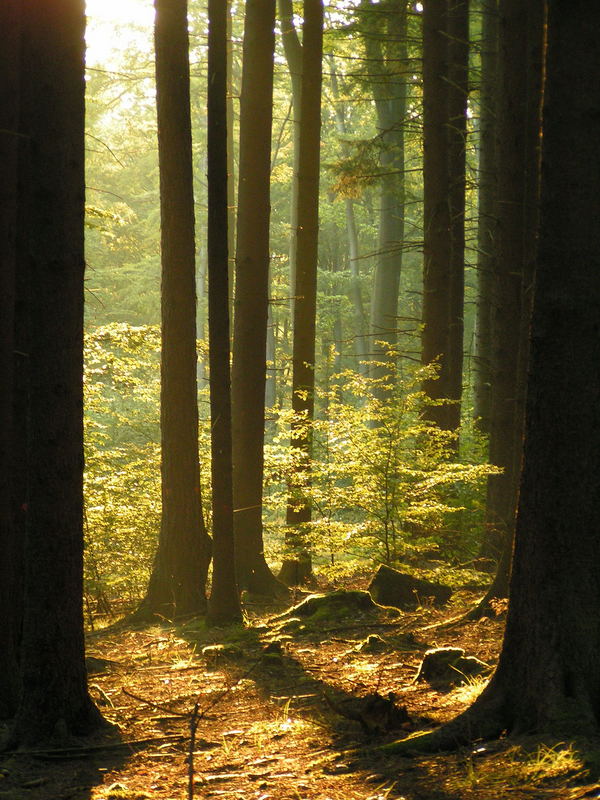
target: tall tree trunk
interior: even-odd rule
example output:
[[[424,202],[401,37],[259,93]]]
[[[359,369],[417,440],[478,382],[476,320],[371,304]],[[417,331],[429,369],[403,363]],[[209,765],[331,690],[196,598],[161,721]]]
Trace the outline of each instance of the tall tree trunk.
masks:
[[[469,88],[468,74],[469,70],[469,0],[449,0],[448,5],[448,136],[448,184],[450,213],[450,282],[448,294],[448,343],[447,350],[449,370],[449,397],[453,402],[448,408],[452,429],[459,429],[461,419],[462,378],[463,372],[465,237],[466,146],[467,132],[467,104]]]
[[[353,310],[353,333],[354,349],[357,360],[357,369],[362,372],[366,367],[367,351],[365,342],[366,322],[360,280],[358,234],[353,199],[349,197],[344,197],[344,207],[348,247],[348,261],[350,272],[350,278],[349,295]],[[343,140],[348,134],[346,120],[345,104],[340,97],[339,86],[334,57],[329,55],[330,84],[334,102],[334,108],[336,123],[336,128],[342,140],[342,150],[346,156],[349,151],[348,144]]]
[[[496,252],[496,203],[497,181],[496,146],[496,102],[498,71],[498,0],[482,0],[481,77],[479,107],[478,221],[477,248],[477,297],[474,378],[474,415],[478,429],[486,435],[490,430],[492,373],[491,360],[492,336],[492,291]]]
[[[493,292],[492,341],[492,400],[490,426],[490,462],[504,469],[501,475],[490,476],[488,482],[486,538],[481,553],[496,557],[513,535],[521,460],[524,411],[522,385],[525,380],[527,364],[527,335],[529,330],[531,269],[535,245],[538,186],[540,108],[542,70],[543,2],[538,0],[525,6],[515,0],[501,0],[499,7],[500,18],[499,83],[497,120],[498,188],[496,253]]]
[[[404,130],[407,88],[406,74],[407,66],[407,3],[403,0],[390,0],[373,11],[372,0],[363,0],[361,7],[363,13],[361,26],[365,29],[364,41],[370,70],[374,76],[370,81],[372,94],[376,106],[381,174],[377,263],[375,267],[370,316],[371,356],[373,363],[371,370],[373,376],[383,378],[392,371],[385,366],[390,358],[389,352],[397,345],[397,323],[399,290],[403,251],[405,182],[404,177]]]
[[[2,646],[0,650],[0,719],[12,716],[16,708],[20,690],[18,663],[18,631],[21,613],[17,563],[18,543],[13,516],[12,468],[14,436],[13,429],[13,394],[15,291],[17,249],[16,238],[18,200],[19,103],[20,12],[18,4],[7,3],[0,7],[0,27],[4,32],[2,48],[0,52],[0,162],[3,166],[0,193],[0,370],[3,384],[0,394],[0,554],[0,618],[2,622]]]
[[[291,446],[296,455],[297,469],[292,481],[296,485],[290,493],[287,512],[286,546],[295,554],[284,560],[279,577],[287,586],[304,582],[311,574],[311,559],[305,544],[302,530],[311,520],[311,504],[306,492],[312,445],[310,427],[314,413],[316,307],[318,244],[318,225],[323,25],[323,0],[304,0],[304,14],[302,54],[302,85],[300,111],[301,121],[297,181],[298,191],[297,206],[298,216],[295,234],[296,278],[294,287],[292,407],[295,417],[291,434]]]
[[[27,242],[31,273],[30,334],[31,397],[29,411],[31,429],[29,471],[31,490],[27,524],[25,597],[21,658],[22,691],[12,733],[12,744],[25,745],[55,739],[88,734],[102,724],[102,717],[88,695],[84,653],[82,596],[83,584],[83,380],[84,218],[84,46],[85,12],[83,0],[67,0],[59,4],[43,4],[25,0],[22,4],[23,38],[21,97],[24,112],[22,132],[28,143],[28,173],[33,182],[28,193]]]
[[[269,270],[270,176],[275,0],[246,0],[242,85],[240,104],[240,149],[237,227],[236,278],[232,381],[234,512],[236,571],[239,588],[265,595],[274,595],[288,592],[271,573],[264,556],[262,517],[267,329],[269,298]]]
[[[226,101],[227,80],[226,75],[227,9],[222,0],[209,0],[207,135],[208,173],[208,265],[209,291],[209,341],[212,477],[213,557],[212,587],[208,605],[207,621],[211,624],[238,623],[242,618],[235,572],[235,553],[233,523],[233,490],[229,320],[228,245],[227,168],[227,124]]]
[[[289,266],[291,294],[290,311],[293,319],[294,299],[293,287],[296,281],[296,266],[297,262],[296,245],[296,232],[298,225],[298,179],[301,119],[302,69],[303,46],[301,43],[295,26],[292,0],[277,0],[278,14],[281,26],[281,38],[290,75],[292,94],[293,150],[293,173],[290,214],[290,233]]]
[[[451,223],[449,200],[450,191],[448,169],[448,55],[447,24],[448,0],[429,0],[424,3],[423,18],[423,173],[424,195],[424,263],[422,319],[422,360],[425,365],[437,361],[439,365],[438,379],[425,381],[423,387],[428,397],[435,401],[451,397],[450,368],[448,348],[449,313],[448,302],[452,280],[450,251]],[[442,428],[452,430],[455,414],[445,405],[432,405],[427,416]]]
[[[210,542],[202,515],[198,445],[195,258],[195,234],[190,100],[189,56],[187,0],[155,0],[155,37],[158,137],[160,174],[162,278],[161,291],[162,333],[161,371],[161,448],[162,512],[159,544],[146,597],[140,611],[170,616],[203,613],[206,609],[205,587],[210,557]]]

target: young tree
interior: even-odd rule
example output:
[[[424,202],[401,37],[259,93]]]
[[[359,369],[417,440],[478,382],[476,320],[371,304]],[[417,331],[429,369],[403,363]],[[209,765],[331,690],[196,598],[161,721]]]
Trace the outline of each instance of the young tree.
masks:
[[[540,222],[532,325],[523,474],[521,483],[507,624],[499,665],[487,688],[466,712],[433,733],[401,743],[396,749],[437,749],[508,732],[536,731],[563,737],[597,735],[600,729],[600,692],[597,667],[600,650],[600,634],[593,612],[600,600],[600,541],[597,532],[600,522],[600,432],[597,397],[600,392],[600,337],[597,330],[600,313],[600,196],[597,191],[597,177],[600,172],[600,101],[597,90],[600,74],[595,35],[586,35],[600,26],[600,7],[578,0],[567,5],[561,0],[549,0],[545,90],[544,97]]]
[[[102,724],[102,717],[88,695],[84,654],[82,599],[83,552],[83,417],[84,177],[84,45],[85,11],[83,0],[42,4],[28,0],[21,3],[23,36],[21,95],[22,135],[27,144],[28,186],[26,214],[26,241],[31,290],[29,295],[30,371],[31,376],[29,462],[30,491],[25,549],[26,569],[21,661],[22,690],[12,733],[12,743],[19,745],[89,733]]]
[[[3,178],[0,185],[0,373],[4,384],[0,393],[0,550],[2,557],[0,564],[0,617],[3,627],[2,646],[0,650],[0,718],[12,717],[19,694],[19,675],[17,658],[20,596],[17,580],[17,551],[18,545],[13,518],[12,485],[11,481],[13,452],[13,393],[15,290],[17,252],[16,237],[18,197],[19,112],[19,57],[20,17],[18,4],[7,3],[0,6],[0,25],[4,33],[4,42],[0,55],[0,162],[3,166]]]
[[[287,525],[286,544],[296,554],[285,559],[279,577],[287,586],[303,582],[311,573],[310,555],[304,547],[300,527],[311,520],[310,502],[302,490],[311,453],[310,423],[314,413],[316,302],[318,243],[318,224],[321,106],[323,27],[323,0],[305,0],[302,51],[302,77],[297,184],[297,226],[294,233],[296,273],[294,285],[292,407],[295,416],[291,433],[291,444],[297,467],[295,478],[297,483],[290,495],[286,518]]]
[[[245,14],[242,85],[240,101],[240,143],[237,224],[236,277],[232,378],[233,469],[236,570],[239,588],[266,595],[278,594],[287,591],[272,574],[265,560],[263,546],[262,503],[264,459],[265,392],[270,250],[269,244],[271,133],[273,93],[273,68],[275,0],[247,0]]]
[[[213,564],[212,587],[208,605],[207,619],[212,625],[241,621],[242,617],[235,572],[233,513],[232,448],[229,325],[228,237],[227,176],[227,123],[226,102],[227,80],[227,6],[220,0],[209,0],[207,129],[208,203],[209,355],[210,372],[212,509],[213,513]]]
[[[161,287],[161,482],[162,510],[159,543],[146,597],[140,609],[141,613],[160,613],[167,616],[200,613],[206,610],[205,587],[210,557],[210,542],[202,514],[198,447],[194,194],[193,187],[187,0],[155,0],[155,43],[156,89],[160,179],[162,280]]]

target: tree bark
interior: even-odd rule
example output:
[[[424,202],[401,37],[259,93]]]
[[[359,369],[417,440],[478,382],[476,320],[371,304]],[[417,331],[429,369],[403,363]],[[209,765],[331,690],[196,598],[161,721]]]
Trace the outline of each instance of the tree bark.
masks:
[[[0,399],[0,554],[0,618],[2,622],[2,646],[0,650],[0,719],[10,717],[15,712],[20,690],[18,663],[19,628],[21,615],[17,565],[19,544],[13,518],[13,487],[11,481],[14,439],[13,424],[13,393],[15,290],[17,251],[16,235],[18,207],[19,99],[20,13],[17,4],[5,4],[0,7],[0,27],[4,32],[2,48],[0,52],[0,163],[2,167],[2,179],[0,186],[0,371],[3,383]]]
[[[262,518],[267,330],[269,297],[269,266],[270,178],[275,0],[246,0],[242,84],[240,103],[240,152],[237,224],[236,279],[232,380],[234,512],[236,571],[239,588],[263,595],[287,594],[287,590],[271,573],[264,556]]]
[[[538,195],[540,108],[542,68],[543,6],[541,0],[524,6],[516,0],[501,0],[499,7],[500,21],[500,47],[497,125],[498,190],[496,242],[497,250],[493,283],[492,334],[492,381],[489,456],[491,463],[504,469],[502,474],[488,477],[486,532],[481,554],[498,558],[506,542],[510,545],[513,536],[521,462],[524,414],[524,393],[521,388],[525,381],[527,365],[527,338],[529,329],[533,254],[535,246]]]
[[[139,611],[171,616],[203,613],[206,609],[205,587],[210,557],[210,543],[202,513],[198,443],[194,194],[193,185],[187,0],[155,0],[155,32],[156,78],[161,212],[161,250],[162,272],[161,295],[162,334],[161,365],[161,451],[162,511],[159,544],[146,597]]]
[[[208,245],[209,311],[209,356],[210,374],[212,507],[213,517],[213,562],[212,585],[208,606],[207,621],[211,624],[227,624],[241,621],[242,617],[235,571],[235,552],[233,522],[233,486],[229,324],[228,239],[227,176],[227,115],[226,111],[227,71],[226,41],[227,37],[227,7],[221,0],[209,0],[207,135],[208,174]]]
[[[22,3],[23,37],[21,96],[24,114],[22,132],[28,143],[28,174],[32,182],[28,195],[27,222],[27,246],[31,273],[30,336],[31,390],[29,412],[31,430],[29,466],[30,496],[25,553],[26,560],[25,597],[21,658],[22,691],[12,731],[12,744],[24,745],[88,734],[104,722],[88,693],[85,667],[82,600],[83,580],[83,381],[84,217],[84,44],[85,12],[83,0],[67,0],[59,4],[41,4],[28,0]]]
[[[425,365],[437,361],[439,368],[437,379],[425,381],[423,388],[429,398],[435,402],[451,397],[450,378],[450,363],[448,353],[448,335],[449,319],[448,300],[451,283],[451,260],[450,256],[451,224],[449,197],[450,191],[448,169],[448,81],[448,53],[447,30],[448,0],[429,0],[424,4],[423,17],[423,169],[424,201],[424,263],[422,319],[422,360]],[[431,406],[426,416],[444,429],[452,430],[454,415],[447,404]]]
[[[491,364],[492,332],[492,287],[495,268],[497,218],[496,213],[497,171],[496,148],[496,102],[498,71],[498,0],[482,0],[481,78],[479,98],[478,228],[477,239],[477,297],[474,378],[474,415],[478,429],[486,435],[490,432],[492,369]]]
[[[284,560],[279,578],[288,585],[298,584],[306,580],[311,574],[311,559],[301,531],[311,520],[311,507],[306,489],[308,485],[307,471],[310,463],[312,445],[310,427],[314,414],[316,303],[318,245],[318,223],[323,27],[323,0],[305,0],[302,53],[302,84],[300,114],[301,123],[298,162],[297,228],[295,232],[296,280],[294,285],[292,407],[295,417],[291,433],[291,446],[296,455],[297,470],[293,482],[297,484],[290,494],[286,518],[286,546],[296,554]]]
[[[370,70],[375,74],[370,82],[377,115],[377,129],[380,147],[381,178],[377,261],[374,276],[370,315],[371,357],[371,372],[374,377],[383,378],[393,371],[385,366],[397,342],[398,301],[403,252],[405,183],[404,178],[404,130],[407,89],[406,75],[407,65],[407,5],[405,0],[393,0],[375,9],[377,13],[373,16],[372,3],[363,1],[361,8],[366,12],[363,16],[362,27],[367,26],[363,37]],[[369,13],[376,22],[369,24]]]
[[[447,410],[450,417],[451,429],[456,430],[460,427],[463,371],[465,238],[466,147],[467,141],[467,106],[469,87],[469,0],[448,0],[448,130],[448,180],[450,224],[450,284],[448,290],[448,336],[447,355],[449,371],[449,397],[452,401]]]

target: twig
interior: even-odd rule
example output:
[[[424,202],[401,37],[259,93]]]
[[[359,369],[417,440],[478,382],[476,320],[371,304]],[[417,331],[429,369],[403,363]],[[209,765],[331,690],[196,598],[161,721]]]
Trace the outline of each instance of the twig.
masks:
[[[187,737],[181,734],[169,735],[117,742],[110,742],[105,744],[76,747],[30,750],[20,750],[10,751],[10,756],[47,756],[53,758],[66,758],[82,756],[92,752],[107,750],[129,749],[148,744],[173,741],[174,742],[183,740]]]
[[[199,700],[196,701],[190,716],[190,742],[188,766],[188,800],[193,800],[194,788],[194,764],[193,757],[195,742],[196,732],[200,719],[204,717],[208,711],[212,709],[218,703],[237,685],[251,674],[261,662],[256,660],[249,669],[228,686],[212,700],[208,704],[201,712],[199,709]]]
[[[150,700],[135,694],[122,687],[122,692],[129,697],[159,710],[165,711],[177,717],[185,719],[189,717],[189,712],[180,712],[172,709],[169,705]]]
[[[194,788],[194,754],[197,728],[200,719],[199,710],[199,700],[196,700],[190,719],[190,740],[188,758],[188,800],[193,800]]]

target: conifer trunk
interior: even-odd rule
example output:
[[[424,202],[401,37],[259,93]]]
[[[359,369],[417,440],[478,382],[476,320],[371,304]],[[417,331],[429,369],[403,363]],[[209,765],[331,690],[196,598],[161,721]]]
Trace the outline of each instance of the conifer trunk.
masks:
[[[302,53],[302,85],[300,109],[301,126],[298,159],[298,174],[297,227],[295,233],[296,277],[294,289],[292,380],[292,406],[295,416],[291,433],[291,446],[295,456],[296,467],[287,508],[286,545],[293,554],[284,560],[279,577],[287,585],[302,583],[312,572],[310,555],[302,533],[311,519],[311,504],[306,492],[312,447],[310,427],[314,413],[316,306],[318,243],[318,220],[323,29],[323,0],[305,0]]]
[[[233,487],[229,318],[228,206],[227,201],[227,115],[226,111],[227,69],[226,43],[227,37],[227,7],[221,0],[209,0],[208,80],[207,127],[208,175],[208,243],[210,403],[211,411],[211,451],[213,550],[212,586],[208,606],[207,621],[211,624],[223,624],[241,621],[242,617],[235,571],[235,552],[233,522]]]
[[[198,443],[195,244],[195,232],[189,74],[187,0],[155,0],[156,15],[155,26],[156,77],[161,213],[161,253],[162,271],[161,294],[161,475],[162,509],[159,543],[146,598],[140,610],[169,616],[203,613],[206,609],[205,587],[210,557],[210,543],[202,513]]]

